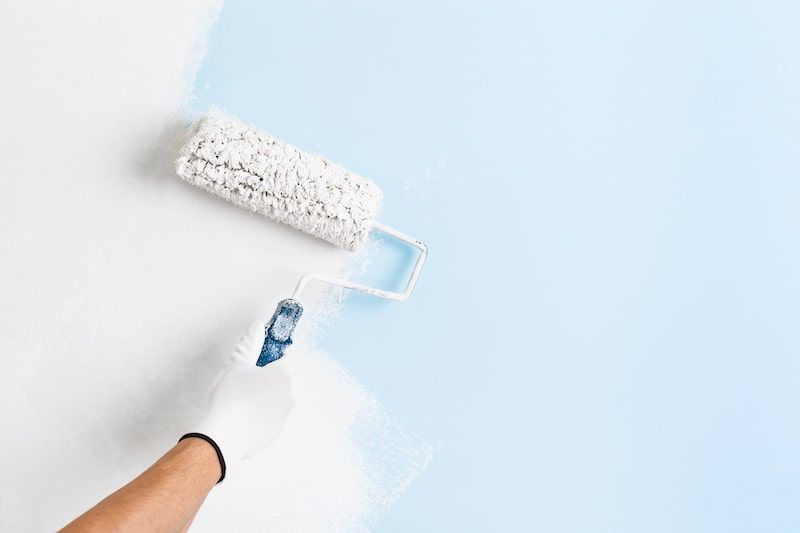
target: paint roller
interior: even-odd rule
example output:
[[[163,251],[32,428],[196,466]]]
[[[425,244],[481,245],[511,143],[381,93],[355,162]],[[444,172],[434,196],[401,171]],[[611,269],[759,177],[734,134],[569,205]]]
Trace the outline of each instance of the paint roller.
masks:
[[[419,250],[416,261],[402,293],[368,286],[348,280],[315,273],[306,274],[299,281],[291,297],[281,301],[265,329],[265,340],[256,365],[263,366],[280,358],[292,341],[292,334],[304,310],[299,301],[304,288],[311,282],[320,282],[392,300],[403,301],[412,293],[427,256],[427,248],[424,243],[376,221],[382,202],[382,192],[372,181],[352,173],[320,156],[303,151],[220,112],[214,112],[195,122],[176,162],[176,173],[186,181],[225,200],[265,217],[288,225],[350,251],[357,251],[375,230],[407,244]]]

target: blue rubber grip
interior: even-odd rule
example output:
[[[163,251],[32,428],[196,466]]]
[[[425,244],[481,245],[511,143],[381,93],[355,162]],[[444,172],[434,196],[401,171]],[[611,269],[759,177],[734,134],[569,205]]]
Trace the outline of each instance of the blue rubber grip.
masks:
[[[257,366],[264,366],[281,358],[284,354],[285,349],[292,344],[292,335],[297,324],[303,313],[303,309],[299,302],[291,299],[286,299],[278,303],[277,308],[265,330],[265,339],[258,359],[256,363]]]

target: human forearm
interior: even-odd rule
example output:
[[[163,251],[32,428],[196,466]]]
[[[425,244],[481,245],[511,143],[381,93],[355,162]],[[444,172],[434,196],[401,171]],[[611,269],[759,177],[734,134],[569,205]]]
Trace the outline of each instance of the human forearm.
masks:
[[[64,528],[63,532],[110,531],[120,532],[131,531],[185,531],[191,523],[199,507],[210,490],[220,478],[220,464],[215,451],[209,443],[196,438],[189,438],[181,441],[146,471],[138,477],[103,500]]]

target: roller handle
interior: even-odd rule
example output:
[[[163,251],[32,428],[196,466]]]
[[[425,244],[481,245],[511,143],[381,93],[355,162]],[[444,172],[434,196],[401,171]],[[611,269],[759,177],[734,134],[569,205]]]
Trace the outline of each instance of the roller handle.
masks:
[[[284,355],[284,351],[292,344],[292,335],[297,324],[303,313],[303,308],[300,303],[292,299],[285,299],[279,303],[269,323],[265,329],[265,339],[258,359],[256,363],[257,366],[264,366],[279,359]]]

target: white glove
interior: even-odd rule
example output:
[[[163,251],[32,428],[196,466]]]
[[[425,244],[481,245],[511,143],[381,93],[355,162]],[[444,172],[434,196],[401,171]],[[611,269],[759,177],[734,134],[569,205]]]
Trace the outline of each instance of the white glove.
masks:
[[[264,367],[255,366],[264,340],[265,325],[263,321],[254,320],[240,339],[230,360],[209,386],[209,404],[207,416],[193,432],[207,436],[215,442],[224,460],[224,470],[234,468],[241,461],[265,449],[276,440],[286,424],[290,412],[294,406],[290,379],[284,368],[283,360],[277,360]]]

